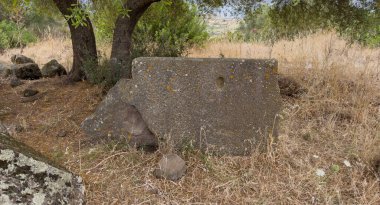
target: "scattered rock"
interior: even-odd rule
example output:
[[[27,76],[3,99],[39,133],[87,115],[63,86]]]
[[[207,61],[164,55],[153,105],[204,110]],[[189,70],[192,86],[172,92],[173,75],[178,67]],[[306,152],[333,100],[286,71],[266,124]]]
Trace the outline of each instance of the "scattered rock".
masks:
[[[84,193],[85,189],[82,178],[71,173],[65,169],[55,164],[39,153],[22,143],[15,140],[5,133],[0,133],[0,180],[1,184],[0,189],[0,204],[74,204],[76,205],[85,204],[85,197]]]
[[[23,97],[20,102],[23,103],[33,102],[43,97],[46,93],[46,92],[44,93],[39,93],[33,96],[29,97]]]
[[[8,77],[11,73],[10,71],[11,65],[8,64],[4,62],[0,61],[0,77],[4,77],[4,78]]]
[[[28,63],[24,64],[21,64],[13,65],[11,69],[10,70],[12,74],[13,75],[14,75],[18,78],[26,80],[33,80],[41,78],[42,76],[41,72],[37,64],[33,63]]]
[[[67,75],[66,69],[60,64],[56,61],[58,60],[53,59],[47,63],[42,67],[41,72],[43,77],[52,77],[64,75]]]
[[[39,93],[39,91],[37,90],[27,88],[27,90],[26,88],[23,92],[23,96],[26,97],[30,97],[35,95]]]
[[[186,170],[186,164],[184,160],[182,158],[175,154],[167,154],[169,155],[164,155],[162,159],[159,161],[157,170],[155,168],[154,175],[158,178],[162,178],[170,180],[175,181],[179,179],[185,174]]]
[[[0,117],[3,116],[10,115],[11,114],[15,114],[15,113],[11,108],[7,107],[6,107],[2,109],[0,109]]]
[[[104,100],[96,110],[95,113],[84,120],[81,126],[87,135],[104,141],[111,140],[126,141],[130,146],[150,152],[155,151],[158,147],[158,140],[148,128],[137,109],[135,107],[123,102],[116,98],[114,99],[108,98],[108,100]]]
[[[19,79],[15,77],[12,77],[10,80],[10,86],[13,87],[13,88],[24,84],[24,82],[23,82]]]
[[[11,62],[14,64],[22,64],[31,63],[35,63],[33,59],[32,61],[32,59],[20,54],[15,54],[17,55],[13,55],[11,58]]]
[[[294,79],[294,78],[286,76],[279,75],[278,81],[280,90],[280,94],[284,96],[292,97],[297,98],[301,96],[303,94],[307,92],[307,89],[305,88]]]
[[[1,134],[5,135],[9,135],[7,128],[0,122],[0,136]]]
[[[19,133],[24,131],[24,127],[19,124],[16,124],[15,126],[15,130],[18,134]]]
[[[58,132],[57,137],[62,137],[60,138],[65,137],[67,136],[67,131],[63,130],[62,130]]]
[[[316,175],[320,177],[324,177],[326,173],[325,172],[323,169],[317,169],[315,173]]]

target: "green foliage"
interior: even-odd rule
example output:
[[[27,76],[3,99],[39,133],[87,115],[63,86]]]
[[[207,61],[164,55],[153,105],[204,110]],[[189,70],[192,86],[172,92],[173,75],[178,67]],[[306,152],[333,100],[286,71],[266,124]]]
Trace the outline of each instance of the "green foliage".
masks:
[[[359,5],[353,3],[349,0],[343,0],[333,3],[329,0],[321,0],[317,1],[307,0],[292,0],[285,3],[281,0],[270,6],[263,5],[257,9],[252,11],[246,15],[244,21],[240,26],[239,30],[244,36],[244,40],[251,40],[271,42],[272,43],[280,39],[292,39],[301,35],[306,35],[323,30],[333,30],[350,41],[355,41],[366,45],[375,46],[379,45],[380,25],[378,8],[374,7],[370,1],[361,0]]]
[[[135,28],[133,36],[133,43],[132,54],[133,58],[141,56],[179,56],[184,54],[190,47],[200,45],[208,39],[208,34],[206,31],[206,26],[199,15],[196,7],[192,6],[185,2],[181,1],[173,1],[165,0],[160,2],[152,4],[139,21]],[[97,11],[94,17],[94,21],[96,36],[99,41],[110,43],[113,37],[114,23],[116,20],[118,12],[113,12],[117,10],[118,4],[114,4],[115,1],[101,3],[101,7],[97,7]]]
[[[206,31],[206,26],[203,21],[198,15],[197,7],[191,6],[187,3],[180,1],[162,1],[164,2],[154,4],[147,10],[138,23],[133,34],[133,48],[132,53],[133,57],[144,56],[171,56],[173,57],[182,55],[191,47],[200,45],[208,39],[208,34]]]
[[[50,35],[61,36],[67,34],[67,25],[64,19],[52,1],[32,0],[34,1],[26,0],[5,0],[0,2],[0,20],[6,20],[15,23],[19,29],[21,29],[29,31],[25,33],[25,39],[30,39],[35,38],[35,36],[41,37],[47,34]]]
[[[109,59],[100,55],[98,57],[98,63],[91,61],[85,62],[84,66],[83,68],[88,81],[93,84],[99,84],[103,86],[106,90],[110,89],[113,85],[115,85],[120,78],[121,68],[118,68],[117,65],[112,64]]]
[[[267,5],[263,5],[253,11],[246,14],[243,21],[240,24],[237,33],[241,35],[242,36],[242,40],[247,41],[256,41],[273,42],[277,39],[275,35],[274,34],[271,22],[270,16],[268,15],[270,11],[271,7]]]
[[[65,18],[69,20],[74,27],[76,28],[80,26],[87,26],[87,20],[89,17],[89,9],[80,4],[73,4],[72,3],[71,8],[67,9],[70,11],[70,15],[65,15]]]
[[[6,20],[4,20],[0,22],[0,48],[4,49],[9,48],[24,46],[30,43],[38,41],[36,35],[30,32],[26,29],[17,25],[16,23]]]
[[[94,6],[95,14],[91,17],[93,17],[93,23],[94,23],[96,39],[101,42],[110,43],[112,42],[113,34],[113,32],[118,13],[114,11],[116,11],[120,10],[121,5],[120,1],[105,1],[95,0],[93,6]]]

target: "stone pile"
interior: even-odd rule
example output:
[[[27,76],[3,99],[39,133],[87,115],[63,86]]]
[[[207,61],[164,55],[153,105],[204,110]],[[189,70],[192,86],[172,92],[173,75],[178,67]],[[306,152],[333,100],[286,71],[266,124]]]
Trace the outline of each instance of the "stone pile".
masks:
[[[39,79],[43,77],[53,77],[58,76],[67,75],[66,69],[54,59],[45,64],[41,70],[34,60],[25,56],[18,54],[11,56],[12,65],[5,64],[0,62],[0,75],[4,77],[8,77],[15,78],[23,80],[34,80]],[[12,83],[14,86],[20,83]]]

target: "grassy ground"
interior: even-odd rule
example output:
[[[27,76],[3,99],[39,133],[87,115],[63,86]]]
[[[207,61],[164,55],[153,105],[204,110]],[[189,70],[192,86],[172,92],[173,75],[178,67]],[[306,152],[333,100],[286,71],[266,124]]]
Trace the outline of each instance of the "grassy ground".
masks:
[[[363,49],[354,45],[351,48],[331,34],[313,36],[293,42],[281,42],[271,47],[255,44],[220,42],[209,43],[205,48],[191,51],[191,56],[202,57],[217,57],[221,55],[228,57],[274,57],[279,60],[281,73],[292,77],[307,89],[307,93],[299,98],[283,97],[281,133],[276,149],[263,153],[254,153],[248,157],[216,157],[203,154],[191,149],[180,153],[189,166],[186,176],[176,183],[155,178],[151,173],[162,154],[170,152],[171,148],[163,144],[158,152],[151,154],[126,149],[114,144],[90,146],[83,144],[85,137],[79,127],[82,120],[94,111],[101,98],[101,89],[83,82],[72,85],[63,84],[59,79],[44,80],[29,82],[21,87],[13,88],[6,84],[0,84],[0,120],[8,124],[19,124],[26,128],[23,132],[13,133],[15,137],[47,155],[83,177],[85,181],[88,204],[295,204],[380,204],[380,180],[379,176],[380,154],[380,77],[379,67],[380,49]],[[47,94],[41,99],[32,103],[20,103],[20,92],[27,87],[34,87]],[[67,41],[56,41],[62,44],[41,42],[33,47],[24,49],[24,53],[28,55],[37,48],[53,47],[66,49]],[[52,49],[49,55],[56,58],[67,50]],[[49,59],[42,53],[35,57],[37,62],[43,62]],[[9,61],[7,55],[18,50],[12,50],[7,52],[0,60]],[[62,130],[67,131],[67,136],[62,138],[56,136]],[[324,170],[325,176],[318,176],[316,170]]]

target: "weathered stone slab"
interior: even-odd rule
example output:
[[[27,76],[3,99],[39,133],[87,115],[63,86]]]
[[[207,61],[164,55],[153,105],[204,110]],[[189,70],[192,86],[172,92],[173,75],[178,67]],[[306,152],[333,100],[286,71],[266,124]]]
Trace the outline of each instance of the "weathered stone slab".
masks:
[[[81,178],[52,163],[40,154],[24,144],[17,141],[8,135],[0,123],[0,204],[74,204],[76,205],[85,203],[84,192],[84,185]]]
[[[280,110],[280,97],[277,79],[277,62],[273,60],[235,59],[202,59],[180,58],[138,58],[133,61],[132,80],[121,79],[115,87],[111,89],[105,101],[112,99],[135,106],[151,131],[157,136],[168,139],[177,147],[181,148],[192,143],[196,148],[222,154],[243,155],[250,154],[253,149],[266,146],[269,135],[275,137],[277,133],[276,115]]]

